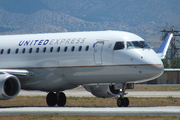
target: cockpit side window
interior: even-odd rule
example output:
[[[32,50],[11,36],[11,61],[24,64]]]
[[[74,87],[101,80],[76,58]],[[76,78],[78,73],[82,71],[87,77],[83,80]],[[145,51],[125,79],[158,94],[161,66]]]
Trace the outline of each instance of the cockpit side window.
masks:
[[[124,42],[116,42],[116,43],[113,50],[117,50],[124,49]]]

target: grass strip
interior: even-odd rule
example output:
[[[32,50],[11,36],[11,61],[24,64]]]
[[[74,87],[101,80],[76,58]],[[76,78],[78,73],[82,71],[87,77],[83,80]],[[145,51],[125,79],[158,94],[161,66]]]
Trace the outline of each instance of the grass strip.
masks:
[[[179,85],[175,86],[175,85],[170,86],[169,84],[169,86],[165,85],[159,85],[161,86],[157,85],[153,86],[151,85],[147,85],[143,86],[135,85],[135,88],[133,89],[127,89],[127,91],[180,91],[180,86]]]
[[[67,97],[67,101],[66,106],[77,107],[115,107],[117,106],[116,101],[117,103],[117,98],[110,98],[106,99],[93,97]],[[180,98],[175,98],[170,96],[168,97],[154,97],[150,98],[146,97],[141,98],[135,97],[129,97],[130,104],[128,105],[131,107],[142,107],[161,106],[180,106]],[[18,106],[19,107],[33,107],[47,106],[46,101],[46,97],[44,96],[35,96],[31,97],[27,96],[18,96],[18,97],[8,100],[1,100],[0,103],[0,107],[14,107]]]

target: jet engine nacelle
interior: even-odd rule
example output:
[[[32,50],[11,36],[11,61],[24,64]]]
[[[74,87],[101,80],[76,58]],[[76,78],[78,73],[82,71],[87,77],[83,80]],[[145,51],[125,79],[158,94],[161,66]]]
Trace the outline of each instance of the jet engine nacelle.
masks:
[[[4,100],[11,99],[15,97],[19,94],[21,87],[19,80],[17,77],[8,73],[2,72],[0,72],[0,100]]]
[[[90,92],[95,96],[101,98],[110,98],[118,96],[120,92],[119,90],[115,90],[114,87],[114,85],[88,85],[83,87],[85,88],[85,89]]]

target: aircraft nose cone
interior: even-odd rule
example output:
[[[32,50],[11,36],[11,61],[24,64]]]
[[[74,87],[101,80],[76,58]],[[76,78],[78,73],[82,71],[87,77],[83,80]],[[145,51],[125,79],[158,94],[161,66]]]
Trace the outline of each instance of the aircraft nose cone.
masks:
[[[154,79],[159,77],[163,74],[164,70],[164,67],[162,62],[158,62],[158,63],[150,65],[149,70],[148,68],[148,72],[147,70],[149,76],[153,78],[151,79]]]
[[[152,51],[144,51],[143,58],[141,59],[145,61],[143,62],[146,63],[148,65],[146,71],[147,69],[147,75],[149,78],[149,79],[153,80],[151,79],[155,79],[159,77],[163,74],[164,68],[164,66],[161,60],[154,51],[150,50]]]
[[[161,76],[164,71],[164,65],[162,64],[160,64],[156,66],[157,72],[157,74],[158,72]]]

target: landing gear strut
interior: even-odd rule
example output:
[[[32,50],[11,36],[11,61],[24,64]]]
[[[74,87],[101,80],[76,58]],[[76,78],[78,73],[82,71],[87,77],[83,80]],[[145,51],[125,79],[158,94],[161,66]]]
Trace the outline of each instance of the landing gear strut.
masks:
[[[49,92],[46,98],[47,105],[51,107],[54,107],[56,104],[61,107],[65,106],[66,102],[66,97],[64,93],[63,92],[59,92],[53,93],[55,92]]]

